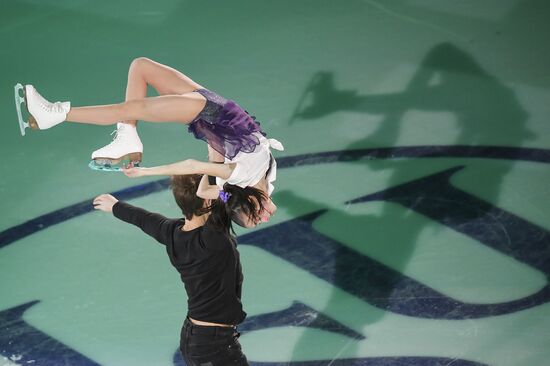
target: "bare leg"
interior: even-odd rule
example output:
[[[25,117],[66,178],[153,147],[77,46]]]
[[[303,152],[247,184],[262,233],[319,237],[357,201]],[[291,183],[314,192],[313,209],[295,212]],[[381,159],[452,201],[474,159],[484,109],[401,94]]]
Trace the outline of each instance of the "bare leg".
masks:
[[[133,60],[129,67],[125,101],[137,100],[146,98],[147,94],[147,85],[151,85],[160,95],[178,95],[185,94],[197,89],[202,88],[202,86],[195,82],[190,78],[177,70],[144,57],[140,57]],[[136,125],[137,120],[125,120],[125,123]]]
[[[128,80],[126,92],[126,102],[118,104],[72,108],[67,116],[66,121],[104,125],[114,124],[121,121],[135,125],[138,119],[154,122],[175,122],[188,123],[203,109],[205,102],[204,97],[192,91],[202,87],[184,74],[170,67],[142,57],[136,59],[131,63],[128,74]],[[146,98],[147,90],[147,85],[151,85],[162,97]]]
[[[206,101],[202,96],[196,93],[188,93],[183,95],[167,95],[136,100],[132,100],[118,104],[97,106],[79,107],[72,108],[67,115],[66,120],[72,122],[102,125],[110,125],[122,121],[142,120],[150,122],[178,122],[186,124],[190,123],[204,107]]]
[[[224,156],[214,149],[208,144],[208,158],[209,162],[224,163],[225,159]]]
[[[132,164],[137,164],[141,162],[143,147],[135,127],[138,120],[153,122],[177,122],[188,124],[199,114],[206,104],[206,99],[201,94],[192,92],[203,87],[184,74],[172,68],[143,57],[134,60],[129,67],[125,102],[116,104],[72,108],[66,116],[67,121],[100,125],[108,125],[123,122],[117,126],[117,133],[113,142],[93,152],[92,156],[95,166],[101,169],[110,169],[112,165],[124,164],[128,161]],[[147,90],[149,84],[161,95],[157,97],[147,98]],[[214,159],[223,161],[223,156],[217,155]]]

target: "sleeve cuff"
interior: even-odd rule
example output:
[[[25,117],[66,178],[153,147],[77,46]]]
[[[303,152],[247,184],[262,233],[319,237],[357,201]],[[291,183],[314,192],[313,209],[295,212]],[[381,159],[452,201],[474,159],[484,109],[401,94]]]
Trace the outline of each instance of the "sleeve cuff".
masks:
[[[126,212],[130,205],[122,201],[118,201],[113,205],[112,210],[112,212],[114,216],[120,219],[123,219],[124,215],[124,212]]]

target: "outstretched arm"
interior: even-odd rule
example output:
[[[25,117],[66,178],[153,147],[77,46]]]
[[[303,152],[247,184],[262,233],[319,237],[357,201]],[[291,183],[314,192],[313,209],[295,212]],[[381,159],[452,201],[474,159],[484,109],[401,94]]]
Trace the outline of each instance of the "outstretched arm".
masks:
[[[113,206],[119,201],[115,197],[109,194],[103,194],[101,195],[96,197],[93,201],[93,203],[94,209],[103,211],[111,213]]]
[[[123,169],[124,174],[132,178],[145,176],[166,175],[168,176],[175,175],[202,174],[214,176],[224,179],[228,179],[235,167],[236,163],[225,164],[221,164],[202,162],[192,159],[188,159],[186,160],[166,165],[147,168],[142,168],[134,167]]]
[[[178,222],[178,220],[169,219],[159,214],[150,212],[145,210],[117,200],[116,198],[108,194],[102,194],[94,199],[93,204],[95,209],[106,212],[110,212],[116,217],[121,220],[134,225],[140,228],[144,232],[158,241],[159,243],[167,245],[171,242],[174,229]]]

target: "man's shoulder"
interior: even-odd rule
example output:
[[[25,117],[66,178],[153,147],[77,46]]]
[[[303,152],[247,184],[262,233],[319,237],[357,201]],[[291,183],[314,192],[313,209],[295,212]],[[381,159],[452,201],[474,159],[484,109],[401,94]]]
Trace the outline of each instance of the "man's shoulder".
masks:
[[[202,227],[201,235],[203,240],[208,247],[213,250],[224,250],[230,248],[233,243],[232,238],[226,234],[208,225]]]

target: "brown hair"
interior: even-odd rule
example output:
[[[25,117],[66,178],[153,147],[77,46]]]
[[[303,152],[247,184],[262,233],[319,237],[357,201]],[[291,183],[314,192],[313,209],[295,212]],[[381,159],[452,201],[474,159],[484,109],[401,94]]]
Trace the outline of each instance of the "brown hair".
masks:
[[[171,177],[171,189],[176,202],[177,203],[186,219],[190,219],[194,216],[200,216],[208,212],[204,207],[204,200],[196,195],[197,190],[202,176],[197,174],[192,175],[175,175]]]
[[[210,206],[205,207],[204,200],[196,195],[202,175],[196,174],[190,175],[176,175],[171,177],[171,187],[173,195],[185,218],[189,220],[194,216],[200,216],[208,213],[210,214],[206,223],[208,225],[214,229],[226,235],[232,242],[236,242],[231,234],[234,233],[231,223],[230,214],[223,203],[219,199],[213,200]]]

